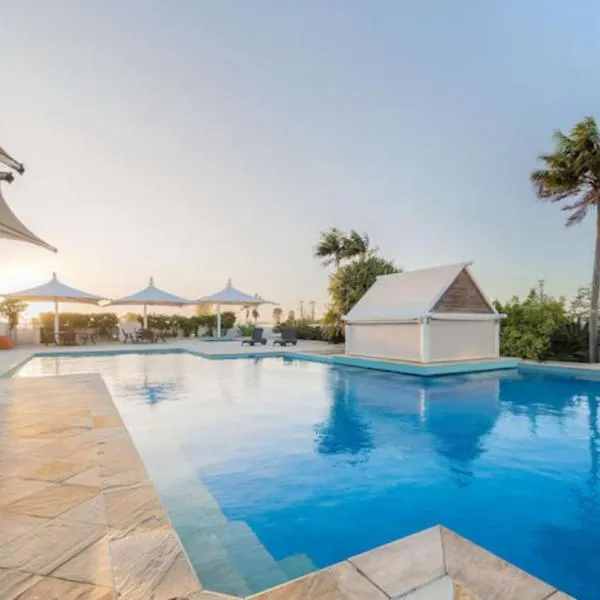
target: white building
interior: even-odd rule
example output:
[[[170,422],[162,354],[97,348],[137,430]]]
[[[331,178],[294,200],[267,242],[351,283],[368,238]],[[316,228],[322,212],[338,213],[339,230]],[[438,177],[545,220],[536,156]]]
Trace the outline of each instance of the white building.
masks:
[[[499,325],[503,316],[498,313],[474,280],[469,269],[470,263],[461,263],[378,277],[376,281],[346,316],[346,354],[357,356],[423,363],[493,359],[499,357]]]

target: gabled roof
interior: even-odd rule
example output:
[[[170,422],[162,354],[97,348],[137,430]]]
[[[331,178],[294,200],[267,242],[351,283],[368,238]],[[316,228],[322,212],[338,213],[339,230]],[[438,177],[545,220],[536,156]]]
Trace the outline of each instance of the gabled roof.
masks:
[[[432,313],[432,309],[462,271],[468,268],[471,263],[459,263],[389,275],[379,276],[373,285],[349,312],[346,316],[347,323],[368,322],[383,322],[416,321]],[[496,311],[490,306],[493,312],[488,316],[493,318],[498,316]]]

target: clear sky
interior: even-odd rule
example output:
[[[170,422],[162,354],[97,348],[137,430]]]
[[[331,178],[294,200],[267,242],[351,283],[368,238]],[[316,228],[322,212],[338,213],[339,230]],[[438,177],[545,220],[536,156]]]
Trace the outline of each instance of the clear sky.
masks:
[[[412,0],[304,0],[163,0],[56,0],[0,1],[0,143],[27,166],[26,174],[2,189],[11,207],[33,231],[60,249],[57,256],[30,246],[0,241],[0,291],[38,284],[56,270],[65,282],[94,293],[117,297],[138,290],[152,274],[160,287],[193,298],[218,290],[230,276],[237,288],[280,301],[285,309],[297,308],[299,299],[326,302],[327,273],[311,255],[320,231],[333,226],[367,232],[384,255],[406,269],[473,259],[475,274],[493,298],[522,294],[541,277],[550,293],[570,295],[590,279],[594,232],[592,220],[570,230],[563,226],[565,216],[557,207],[536,202],[528,177],[538,153],[550,149],[553,129],[567,129],[586,114],[600,118],[600,7],[595,0],[501,0]]]

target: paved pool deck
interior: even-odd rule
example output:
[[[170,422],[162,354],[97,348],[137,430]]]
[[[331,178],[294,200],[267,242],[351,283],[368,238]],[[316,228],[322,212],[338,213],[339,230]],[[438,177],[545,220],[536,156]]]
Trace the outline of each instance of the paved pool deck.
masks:
[[[225,600],[234,598],[205,589],[194,571],[103,380],[98,374],[0,380],[0,600]],[[406,598],[412,600],[566,600],[566,595],[446,529],[437,526],[249,597],[255,600],[378,600]],[[191,342],[149,347],[159,349],[178,348],[216,355],[242,347],[230,342]],[[38,348],[26,348],[1,354],[0,371],[28,359]],[[55,349],[59,353],[123,350],[123,345]],[[315,342],[301,346],[302,352],[332,351]],[[260,348],[254,354],[272,353],[272,348]],[[126,347],[134,352],[148,347]]]

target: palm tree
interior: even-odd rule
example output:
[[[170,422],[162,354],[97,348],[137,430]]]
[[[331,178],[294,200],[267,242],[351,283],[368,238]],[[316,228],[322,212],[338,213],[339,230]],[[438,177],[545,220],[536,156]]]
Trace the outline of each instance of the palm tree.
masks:
[[[256,306],[252,308],[252,317],[254,318],[255,324],[256,324],[260,315],[257,307]]]
[[[366,256],[375,251],[370,249],[370,241],[368,235],[366,234],[361,235],[353,229],[348,236],[344,238],[343,245],[343,259],[350,259],[356,257],[365,258]]]
[[[283,310],[279,307],[275,307],[273,310],[273,319],[275,323],[279,324],[281,321]]]
[[[321,233],[321,238],[314,251],[314,256],[318,258],[323,258],[322,265],[327,266],[333,263],[337,270],[344,256],[345,235],[338,229],[334,227],[327,231]]]
[[[530,176],[539,198],[552,202],[558,202],[569,199],[569,203],[564,205],[562,209],[571,213],[566,222],[567,227],[580,223],[591,209],[596,210],[596,234],[590,308],[589,347],[589,362],[598,362],[598,311],[600,284],[600,138],[595,118],[587,117],[575,125],[568,135],[558,131],[554,134],[555,148],[554,153],[541,155],[539,159],[545,163],[545,168],[533,171]]]

